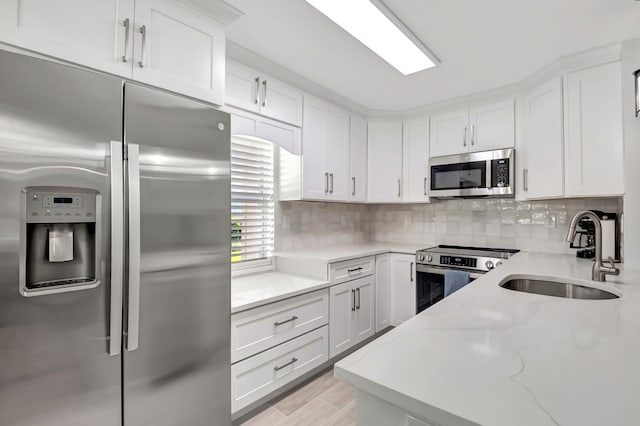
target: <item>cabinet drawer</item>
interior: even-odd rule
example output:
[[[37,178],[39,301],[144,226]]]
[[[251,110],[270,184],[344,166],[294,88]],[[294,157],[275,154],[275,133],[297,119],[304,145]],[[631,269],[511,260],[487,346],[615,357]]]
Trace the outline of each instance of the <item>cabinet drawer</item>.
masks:
[[[372,256],[368,257],[360,258],[329,264],[329,280],[334,284],[348,281],[370,275],[374,274],[375,266],[375,257]]]
[[[328,289],[317,291],[231,315],[231,359],[233,363],[294,338],[328,323]]]
[[[319,366],[328,360],[328,325],[240,362],[231,366],[232,380],[232,409],[234,413],[261,398],[276,390],[287,383]]]

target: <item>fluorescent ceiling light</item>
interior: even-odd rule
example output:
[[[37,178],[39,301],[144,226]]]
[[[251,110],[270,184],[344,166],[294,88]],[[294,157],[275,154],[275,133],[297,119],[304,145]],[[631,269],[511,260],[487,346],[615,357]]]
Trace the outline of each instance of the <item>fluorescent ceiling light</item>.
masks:
[[[305,0],[353,36],[403,74],[408,75],[435,66],[437,59],[423,46],[419,47],[416,43],[421,44],[418,39],[405,28],[406,34],[397,25],[405,26],[387,10],[388,14],[384,13],[369,0]],[[377,2],[381,8],[385,8],[378,0]],[[393,23],[390,17],[395,18]]]

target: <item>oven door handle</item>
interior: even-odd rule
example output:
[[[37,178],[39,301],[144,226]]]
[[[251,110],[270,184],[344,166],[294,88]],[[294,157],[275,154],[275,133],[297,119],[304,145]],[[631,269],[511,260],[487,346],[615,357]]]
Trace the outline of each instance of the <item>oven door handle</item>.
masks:
[[[416,266],[416,272],[431,273],[440,275],[444,275],[446,268],[432,267],[424,265],[418,264]],[[470,272],[470,278],[473,279],[477,279],[483,276],[485,274],[479,273]],[[454,269],[456,268],[452,268],[450,269]]]

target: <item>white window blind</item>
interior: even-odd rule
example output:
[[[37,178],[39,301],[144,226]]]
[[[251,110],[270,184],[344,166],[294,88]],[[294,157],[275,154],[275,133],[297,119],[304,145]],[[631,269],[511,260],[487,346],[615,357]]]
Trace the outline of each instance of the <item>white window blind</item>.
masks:
[[[274,236],[274,153],[273,144],[269,142],[244,138],[232,137],[231,146],[231,218],[232,222],[231,233],[231,263],[236,263],[269,258],[273,250]]]

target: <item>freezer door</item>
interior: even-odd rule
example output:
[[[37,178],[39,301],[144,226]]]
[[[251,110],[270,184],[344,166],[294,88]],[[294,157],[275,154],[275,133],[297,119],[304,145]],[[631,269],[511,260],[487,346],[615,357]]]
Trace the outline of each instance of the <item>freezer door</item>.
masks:
[[[119,317],[111,318],[110,241],[110,141],[122,140],[122,84],[120,80],[12,53],[0,52],[0,426],[43,426],[48,425],[83,426],[119,426],[121,419],[121,392],[119,344],[119,331],[113,349],[109,344],[109,332],[112,320],[118,332],[121,311],[114,309]],[[97,194],[100,232],[96,235],[100,254],[94,269],[100,281],[96,288],[26,297],[18,292],[24,224],[25,188],[39,186],[85,188]],[[74,257],[84,255],[74,249]]]
[[[200,103],[137,85],[126,83],[125,88],[125,137],[128,148],[129,249],[127,256],[130,275],[126,289],[125,350],[123,354],[124,376],[124,422],[126,426],[230,425],[230,150],[229,116]]]

